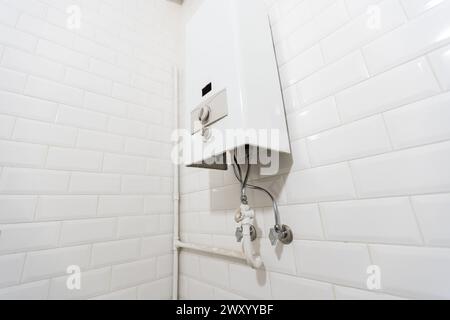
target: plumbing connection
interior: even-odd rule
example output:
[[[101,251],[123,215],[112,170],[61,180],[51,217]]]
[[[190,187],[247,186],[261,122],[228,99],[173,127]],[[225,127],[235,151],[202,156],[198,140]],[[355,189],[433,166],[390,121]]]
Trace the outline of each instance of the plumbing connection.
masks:
[[[270,229],[269,236],[272,246],[275,246],[279,242],[286,245],[290,244],[293,240],[293,234],[291,229],[286,225],[282,225],[281,222],[277,201],[271,193],[262,187],[248,184],[248,182],[251,166],[249,158],[249,146],[245,146],[245,157],[244,166],[246,166],[245,175],[237,159],[237,150],[235,150],[233,158],[233,170],[235,175],[241,186],[241,194],[240,198],[241,202],[240,208],[236,211],[235,218],[235,222],[237,223],[236,234],[236,238],[238,242],[242,242],[242,248],[248,264],[255,269],[261,268],[263,264],[261,257],[255,254],[253,249],[252,242],[256,240],[257,236],[257,232],[254,223],[255,214],[248,204],[247,188],[253,189],[264,192],[271,199],[273,206],[275,222],[274,227]]]

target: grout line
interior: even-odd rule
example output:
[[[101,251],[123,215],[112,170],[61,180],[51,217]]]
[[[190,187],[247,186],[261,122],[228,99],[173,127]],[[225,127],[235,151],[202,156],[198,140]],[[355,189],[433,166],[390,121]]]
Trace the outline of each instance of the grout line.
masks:
[[[325,220],[323,216],[323,213],[321,208],[320,203],[316,203],[317,208],[318,210],[320,222],[323,239],[325,242],[328,238],[328,234],[326,230],[327,230],[325,226]]]
[[[390,148],[390,152],[395,152],[396,149],[393,140],[392,135],[390,131],[386,121],[385,116],[386,113],[382,113],[381,115],[380,113],[381,118],[385,131],[386,132],[389,143]]]
[[[425,54],[427,55],[424,55],[426,61],[441,91],[441,93],[444,93],[446,90],[443,84],[440,80],[434,67],[430,56],[428,55],[430,54]],[[436,51],[438,51],[437,49]]]
[[[409,196],[408,199],[411,210],[416,224],[418,230],[421,238],[422,244],[423,246],[427,246],[427,242],[423,231],[421,227],[421,226],[417,211],[413,203],[412,196]]]

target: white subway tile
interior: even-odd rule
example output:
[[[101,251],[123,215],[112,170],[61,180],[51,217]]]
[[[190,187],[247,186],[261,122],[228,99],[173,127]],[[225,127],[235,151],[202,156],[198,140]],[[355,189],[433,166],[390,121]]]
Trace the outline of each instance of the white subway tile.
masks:
[[[161,178],[157,177],[149,176],[140,176],[136,175],[136,176],[127,175],[122,177],[122,193],[129,194],[156,194],[161,192],[161,187],[162,185]]]
[[[137,288],[132,288],[130,289],[126,289],[112,292],[112,293],[107,294],[99,296],[91,299],[95,300],[118,301],[127,300],[136,300],[137,294]]]
[[[74,108],[67,106],[60,106],[56,120],[56,122],[60,124],[72,126],[80,128],[90,129],[104,131],[107,127],[108,119],[107,115],[95,112],[86,111],[78,108]]]
[[[330,203],[320,203],[320,209],[322,214],[326,237],[330,240],[341,241],[386,243],[401,244],[414,244],[418,245],[422,244],[421,235],[410,204],[409,198],[386,198],[384,199],[349,201]]]
[[[28,118],[39,120],[50,121],[54,121],[57,111],[58,105],[54,103],[19,95],[0,91],[0,112],[3,114]]]
[[[283,92],[284,99],[286,112],[288,114],[302,107],[302,101],[300,93],[296,85],[284,89]]]
[[[376,7],[376,11],[369,9],[363,14],[352,21],[322,41],[321,45],[323,49],[324,57],[326,61],[333,61],[359,48],[364,45],[369,43],[381,35],[386,33],[405,23],[407,19],[399,2],[391,0],[386,0],[379,3]],[[376,17],[382,17],[376,21]]]
[[[295,1],[290,1],[293,5],[291,9],[285,13],[281,20],[274,24],[272,29],[273,29],[274,40],[276,43],[278,42],[301,26],[309,22],[320,13],[328,6],[334,4],[334,0],[305,1],[293,0]],[[288,1],[278,1],[273,7],[277,8],[279,2],[290,2]],[[275,12],[272,9],[271,12]]]
[[[13,138],[15,140],[37,143],[54,145],[61,146],[72,146],[75,144],[77,133],[77,129],[41,122],[28,120],[18,119],[16,123]]]
[[[120,173],[137,174],[145,174],[146,170],[147,163],[145,158],[127,156],[112,154],[105,154],[103,162],[103,171],[106,172]]]
[[[96,242],[111,240],[114,237],[116,224],[116,219],[110,218],[112,219],[96,219],[72,221],[62,222],[61,228],[60,243],[64,246]]]
[[[36,211],[36,220],[59,220],[91,218],[96,216],[97,208],[97,196],[41,196],[39,199]]]
[[[10,48],[6,48],[3,54],[2,62],[1,64],[6,67],[27,73],[57,81],[61,80],[64,73],[64,69],[63,65],[54,62],[47,59],[36,56],[23,51]]]
[[[0,287],[11,286],[20,283],[23,266],[25,258],[25,254],[18,254],[14,255],[8,255],[0,256],[0,268],[2,271],[0,274]]]
[[[67,191],[69,180],[69,174],[64,172],[51,171],[47,170],[39,170],[15,168],[5,168],[3,171],[0,182],[0,192],[6,193],[25,194],[44,194],[53,193],[55,194],[68,192]]]
[[[143,235],[153,234],[157,234],[159,230],[159,216],[137,216],[135,217],[123,217],[118,219],[118,228],[117,234],[119,238],[139,237]]]
[[[90,66],[90,70],[94,73],[104,78],[124,83],[130,83],[130,72],[124,69],[116,67],[115,65],[108,63],[95,59],[91,59]]]
[[[439,93],[440,89],[431,69],[425,59],[420,59],[396,68],[348,89],[336,95],[336,101],[343,121],[347,122],[395,108]]]
[[[125,141],[124,137],[117,135],[113,135],[94,131],[84,130],[80,130],[78,134],[77,146],[81,148],[91,149],[97,151],[99,150],[115,152],[119,152],[123,150]]]
[[[295,141],[291,142],[291,152],[293,164],[292,163],[291,172],[293,172],[303,170],[311,168],[311,163],[309,157],[307,148],[306,139],[302,139]]]
[[[334,129],[307,138],[307,144],[309,157],[312,165],[317,166],[329,164],[351,159],[369,156],[389,151],[391,149],[389,140],[383,120],[381,116],[375,116]]]
[[[80,53],[65,47],[52,42],[46,40],[40,39],[37,46],[36,54],[59,62],[67,65],[83,69],[87,69],[89,65],[89,57]]]
[[[450,224],[450,194],[442,194],[440,195],[429,195],[412,197],[412,203],[417,216],[422,233],[425,239],[426,244],[433,246],[450,246],[450,235],[448,231],[448,227]]]
[[[161,256],[157,258],[157,277],[161,279],[162,278],[167,277],[172,275],[173,271],[173,257],[172,253],[167,255]]]
[[[91,254],[90,246],[82,246],[78,247],[62,248],[33,252],[28,254],[24,269],[23,276],[24,281],[31,281],[66,274],[69,267],[73,265],[76,265],[83,269],[89,266],[89,262]]]
[[[331,97],[308,106],[300,110],[295,113],[288,116],[288,120],[290,136],[293,140],[306,137],[308,136],[330,128],[338,126],[340,123],[339,115],[336,106],[335,99]]]
[[[99,152],[88,151],[72,149],[50,147],[47,158],[47,168],[54,169],[72,170],[89,171],[99,171],[102,160],[102,154]]]
[[[267,300],[271,298],[271,289],[269,275],[268,271],[262,270],[255,270],[246,265],[234,264],[230,264],[229,268],[230,276],[230,287],[240,292],[247,297]]]
[[[119,118],[111,117],[109,120],[108,128],[110,132],[117,134],[129,136],[133,136],[143,138],[145,138],[147,134],[147,125],[141,122],[128,120]]]
[[[173,176],[173,163],[165,160],[161,160],[151,159],[147,161],[147,166],[146,173],[155,176],[169,177]]]
[[[128,287],[151,281],[156,279],[156,259],[146,259],[148,260],[143,260],[126,264],[119,265],[112,268],[112,276],[111,285],[112,289],[116,289],[121,288]]]
[[[163,124],[163,114],[161,111],[147,107],[143,107],[136,105],[128,104],[128,117],[134,120],[143,121],[154,124],[159,125]],[[149,138],[156,137],[157,131],[154,136],[150,134]],[[168,130],[167,128],[161,127],[161,130]],[[164,138],[166,139],[169,137],[165,133]]]
[[[316,204],[308,204],[306,205],[295,205],[281,206],[279,207],[282,223],[289,226],[294,231],[294,239],[301,239],[320,240],[324,239],[319,209]],[[273,227],[274,223],[274,217],[273,208],[266,208],[264,214],[264,224],[266,228]]]
[[[217,259],[213,257],[208,257],[199,257],[200,274],[200,278],[204,281],[218,286],[224,288],[229,287],[229,272],[228,263],[225,261]]]
[[[133,84],[133,86],[137,88],[146,92],[157,94],[161,95],[164,91],[164,87],[163,83],[150,78],[151,77],[147,77],[139,75],[134,75]]]
[[[284,20],[289,14],[298,4],[298,0],[275,1],[274,1],[270,0],[269,1],[268,7],[270,7],[269,14],[271,20],[273,25],[283,22]]]
[[[173,200],[171,196],[165,195],[154,195],[150,196],[146,196],[145,199],[145,213],[154,214],[168,214],[173,212]]]
[[[85,38],[80,36],[75,36],[74,38],[73,47],[82,53],[93,57],[110,63],[114,63],[116,58],[116,53],[112,50],[101,45],[100,45],[94,41]]]
[[[139,286],[138,291],[138,300],[170,300],[172,296],[171,288],[172,288],[172,278],[167,278]]]
[[[390,294],[404,296],[408,298],[429,299],[449,299],[450,293],[448,289],[450,285],[450,279],[448,276],[448,271],[450,267],[450,250],[438,248],[408,247],[377,245],[370,245],[371,256],[374,264],[380,267],[382,275],[381,283],[383,291]]]
[[[0,225],[1,232],[0,253],[9,253],[17,251],[37,250],[55,247],[57,244],[59,234],[60,224],[55,222],[56,223],[34,223],[20,224]]]
[[[273,298],[279,300],[333,300],[334,298],[332,286],[327,283],[319,282],[286,275],[283,274],[271,273],[270,276],[271,281]]]
[[[6,138],[7,139],[11,137],[12,135],[16,119],[13,117],[8,116],[0,115],[0,138],[4,139]]]
[[[359,196],[364,197],[397,196],[402,195],[445,192],[450,191],[450,181],[448,178],[448,164],[450,160],[450,143],[442,143],[434,145],[397,152],[387,154],[360,160],[352,161],[351,166],[355,181],[356,188]]]
[[[36,0],[5,0],[4,2],[9,5],[21,11],[29,13],[31,15],[42,18],[45,17],[47,10],[47,5]]]
[[[448,29],[450,25],[450,21],[448,17],[450,13],[450,3],[445,3],[430,10],[418,18],[378,39],[366,46],[363,50],[369,70],[373,75],[386,70],[389,68],[415,58],[444,44],[450,41],[450,35],[444,31]]]
[[[294,84],[315,72],[323,67],[324,63],[320,46],[317,45],[299,55],[284,65],[280,69],[280,75],[282,87],[288,87]]]
[[[187,286],[188,296],[193,300],[203,300],[205,296],[206,297],[213,297],[214,295],[215,288],[212,286],[196,280],[192,279],[187,279]]]
[[[349,167],[345,164],[339,164],[335,165],[306,170],[298,172],[292,173],[287,177],[286,183],[288,203],[308,203],[320,201],[347,200],[355,198],[355,192]]]
[[[450,46],[447,46],[430,54],[429,58],[434,71],[442,87],[446,90],[450,90]]]
[[[269,239],[265,238],[260,240],[260,254],[263,261],[266,269],[275,272],[279,272],[285,274],[296,275],[296,267],[295,262],[294,251],[292,246],[284,247],[280,242],[276,246],[272,246]],[[271,224],[270,227],[274,227]],[[266,229],[269,227],[267,225]]]
[[[120,193],[120,176],[116,175],[99,174],[79,173],[72,173],[70,185],[70,192],[75,193],[98,193],[103,194]]]
[[[140,139],[130,138],[126,140],[125,151],[130,154],[153,157],[154,158],[159,158],[161,153],[161,148],[162,144],[156,142]]]
[[[37,198],[36,196],[11,196],[1,195],[0,198],[0,223],[29,222],[33,220],[35,208],[36,208]]]
[[[35,17],[33,17],[27,14],[22,14],[16,26],[18,29],[41,38],[43,38],[70,48],[73,44],[73,34],[68,29],[57,26]]]
[[[197,278],[199,278],[200,274],[199,256],[191,252],[183,251],[183,249],[180,253],[179,261],[181,270],[180,272],[185,275]]]
[[[70,290],[67,286],[67,276],[52,279],[51,282],[49,294],[49,299],[54,300],[65,300],[84,299],[103,294],[109,291],[111,275],[111,268],[106,268],[104,269],[94,270],[83,273],[83,284],[80,290]]]
[[[140,196],[129,196],[122,195],[118,196],[99,196],[98,214],[102,216],[111,216],[134,215],[144,214],[144,198]]]
[[[123,102],[122,101],[105,96],[99,95],[94,93],[86,92],[85,97],[85,107],[92,110],[102,112],[110,115],[123,116],[127,114],[127,103]]]
[[[298,54],[309,48],[344,24],[348,20],[348,16],[344,1],[339,0],[325,10],[311,22],[299,28],[285,39],[277,45],[277,50],[280,64],[284,64]]]
[[[20,15],[19,11],[13,8],[2,3],[1,5],[0,3],[0,21],[2,24],[14,27]]]
[[[71,68],[67,68],[65,76],[64,82],[68,85],[82,89],[106,95],[111,94],[112,82],[111,80],[107,80],[101,77],[99,77],[91,73]]]
[[[0,290],[0,300],[43,300],[47,299],[48,295],[49,285],[49,280],[44,280],[46,281],[34,282],[12,287],[5,288]]]
[[[111,242],[99,243],[93,245],[92,252],[92,260],[91,264],[95,267],[107,265],[111,265],[129,261],[137,259],[139,256],[139,251],[140,241],[137,239],[131,239],[129,240],[124,240]]]
[[[37,38],[26,33],[18,30],[14,28],[2,25],[0,25],[0,43],[10,46],[16,47],[25,50],[32,52],[36,46],[37,42]]]
[[[31,144],[16,142],[0,140],[0,165],[7,166],[14,166],[37,167],[42,167],[45,161],[47,154],[47,148],[46,146]]]
[[[352,17],[353,17],[366,13],[370,12],[370,9],[375,8],[376,8],[376,5],[382,0],[345,0],[349,12]]]
[[[141,255],[145,257],[152,257],[169,254],[173,251],[172,236],[170,235],[163,235],[161,236],[154,236],[142,239],[141,248]]]
[[[363,288],[366,284],[367,277],[366,270],[373,263],[371,263],[367,246],[362,244],[353,244],[329,242],[295,241],[294,246],[297,264],[297,271],[298,275],[323,281]]]
[[[127,86],[121,84],[115,83],[113,86],[112,96],[115,98],[132,103],[134,103],[140,105],[146,105],[148,98],[146,93],[140,90]]]
[[[447,93],[397,109],[388,112],[383,115],[393,144],[395,148],[403,148],[442,141],[450,139],[450,128],[448,124],[450,120],[450,94]]]
[[[219,288],[214,288],[214,299],[217,300],[226,300],[224,301],[231,300],[245,300],[244,298],[236,294],[223,290]]]
[[[30,77],[28,81],[27,85],[25,89],[25,94],[35,97],[64,104],[76,106],[82,106],[83,104],[84,94],[82,90],[78,89],[58,83],[52,82],[38,78]]]
[[[304,105],[306,105],[326,97],[339,91],[345,89],[362,81],[368,78],[368,74],[365,65],[364,59],[360,52],[357,51],[330,65],[302,81],[298,83],[298,89]]]
[[[428,10],[432,9],[432,8],[445,2],[444,0],[401,0],[403,6],[404,6],[405,10],[407,13],[409,18],[414,18],[422,14]]]
[[[27,78],[26,74],[19,72],[14,71],[10,69],[2,68],[0,68],[0,88],[4,90],[19,93],[23,92],[24,89],[26,84]],[[0,55],[1,57],[1,53],[0,51]]]
[[[371,300],[369,301],[378,300],[402,300],[401,298],[381,293],[374,291],[368,291],[351,288],[348,287],[334,286],[334,290],[336,295],[336,300]]]

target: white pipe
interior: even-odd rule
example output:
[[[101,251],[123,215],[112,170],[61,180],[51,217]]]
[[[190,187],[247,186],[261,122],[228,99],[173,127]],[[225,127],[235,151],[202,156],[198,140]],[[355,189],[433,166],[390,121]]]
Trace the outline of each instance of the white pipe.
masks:
[[[173,194],[173,207],[174,213],[173,220],[174,218],[173,239],[174,246],[173,251],[173,281],[172,296],[173,300],[178,300],[179,282],[179,257],[178,246],[176,245],[179,241],[180,234],[179,231],[179,203],[180,199],[179,190],[179,168],[178,161],[175,161],[174,166],[173,179],[174,183]],[[173,71],[174,85],[173,101],[174,117],[174,127],[176,131],[179,126],[179,117],[178,84],[178,70],[175,66]],[[178,141],[177,140],[175,146],[177,157],[178,155]]]
[[[261,257],[254,254],[254,251],[252,243],[251,234],[251,227],[253,224],[254,217],[255,215],[254,211],[250,209],[249,205],[241,205],[241,210],[242,220],[241,224],[243,233],[242,244],[244,255],[249,266],[255,269],[261,268],[263,264]]]
[[[196,251],[201,252],[232,258],[242,260],[246,260],[246,258],[243,254],[242,252],[238,251],[231,250],[214,247],[212,247],[201,245],[185,243],[178,241],[176,244],[177,247],[180,248],[188,249]]]

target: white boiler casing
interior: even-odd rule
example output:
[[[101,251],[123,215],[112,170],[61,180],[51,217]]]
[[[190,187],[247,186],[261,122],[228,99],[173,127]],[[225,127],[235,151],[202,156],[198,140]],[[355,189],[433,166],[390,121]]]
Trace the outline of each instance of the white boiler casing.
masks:
[[[194,152],[188,161],[188,165],[204,167],[213,167],[204,165],[206,161],[247,144],[257,147],[282,153],[290,153],[290,148],[284,107],[270,25],[265,4],[260,0],[205,0],[196,13],[187,24],[186,33],[186,100],[188,121],[191,132],[191,144],[194,148],[201,146],[204,151],[200,154]],[[245,142],[234,139],[224,139],[228,129],[247,132]],[[271,132],[278,132],[277,141],[271,141],[270,136]],[[268,132],[268,139],[260,139],[259,135]],[[201,111],[203,114],[203,123],[198,122]],[[259,134],[255,140],[255,132]],[[224,142],[218,143],[218,138]]]

